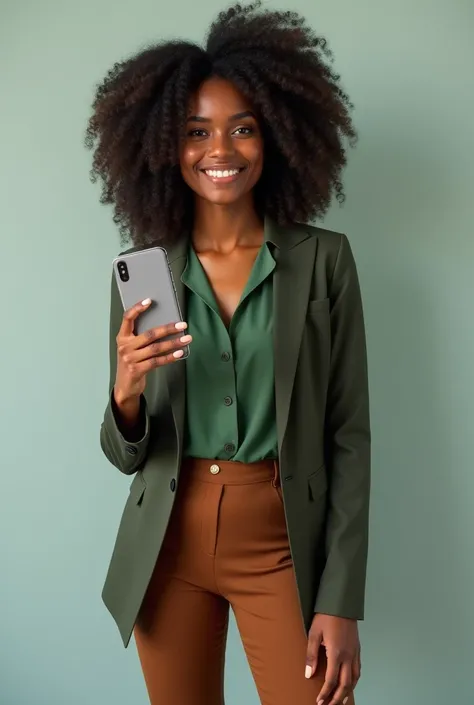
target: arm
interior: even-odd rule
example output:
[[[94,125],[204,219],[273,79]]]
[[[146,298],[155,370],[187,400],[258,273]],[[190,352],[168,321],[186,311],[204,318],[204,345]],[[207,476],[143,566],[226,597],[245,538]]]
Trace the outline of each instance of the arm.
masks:
[[[110,334],[109,349],[110,363],[109,398],[100,432],[100,443],[102,450],[109,461],[122,472],[128,475],[132,474],[138,470],[146,459],[150,434],[150,422],[145,399],[142,395],[138,403],[129,402],[122,403],[114,398],[114,388],[117,366],[117,347],[116,338],[122,323],[123,315],[123,309],[115,279],[112,275],[110,317]]]
[[[370,479],[370,437],[369,398],[365,330],[361,296],[356,266],[347,236],[342,236],[329,291],[331,303],[331,360],[326,417],[326,452],[329,480],[329,499],[326,536],[326,562],[315,605],[315,612],[352,619],[363,619],[368,541]]]

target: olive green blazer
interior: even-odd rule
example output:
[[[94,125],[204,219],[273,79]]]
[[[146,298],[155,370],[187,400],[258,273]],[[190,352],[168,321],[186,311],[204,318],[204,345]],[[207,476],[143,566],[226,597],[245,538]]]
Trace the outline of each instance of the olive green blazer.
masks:
[[[274,245],[274,337],[276,416],[281,481],[289,538],[304,625],[308,631],[315,612],[355,619],[363,619],[368,537],[370,473],[370,430],[366,346],[362,303],[356,267],[347,236],[321,228],[298,224],[284,228],[267,221],[268,238]],[[146,434],[137,444],[125,441],[116,425],[109,399],[100,433],[101,448],[110,462],[122,472],[134,476],[122,516],[102,596],[119,629],[125,648],[128,644],[159,552],[176,495],[182,455],[185,406],[185,363],[179,362],[149,372],[145,392]],[[112,280],[110,336],[110,393],[113,388],[116,368],[116,339],[123,312],[116,285]],[[184,318],[186,314],[184,288],[180,278],[186,262],[186,240],[167,250]]]

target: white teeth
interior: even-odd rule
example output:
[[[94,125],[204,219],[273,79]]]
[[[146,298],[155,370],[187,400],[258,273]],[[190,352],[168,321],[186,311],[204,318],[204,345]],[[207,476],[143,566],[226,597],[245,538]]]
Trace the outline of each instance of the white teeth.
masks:
[[[206,170],[205,173],[209,176],[213,178],[227,178],[227,177],[236,175],[239,173],[239,169],[235,169],[231,170]]]

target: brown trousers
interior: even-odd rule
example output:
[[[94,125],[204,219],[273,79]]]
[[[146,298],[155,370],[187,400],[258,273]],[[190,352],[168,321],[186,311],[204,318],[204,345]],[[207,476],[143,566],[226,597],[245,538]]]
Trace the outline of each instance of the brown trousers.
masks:
[[[183,462],[178,493],[166,537],[135,628],[135,639],[151,705],[223,705],[224,664],[229,605],[233,611],[262,705],[314,705],[323,683],[326,663],[322,654],[316,675],[308,681],[304,678],[307,642],[299,606],[286,526],[277,464],[272,461],[248,464],[225,461],[190,459]]]

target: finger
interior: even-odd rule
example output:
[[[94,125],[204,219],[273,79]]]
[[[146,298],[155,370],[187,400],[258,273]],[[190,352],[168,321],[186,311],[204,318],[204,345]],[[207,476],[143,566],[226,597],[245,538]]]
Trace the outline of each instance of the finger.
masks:
[[[170,323],[165,325],[152,328],[137,336],[136,338],[134,347],[136,349],[148,346],[150,343],[172,335],[178,336],[180,332],[181,332],[187,328],[187,323],[182,321],[175,323]]]
[[[352,690],[352,662],[346,661],[341,666],[339,672],[338,684],[332,697],[328,704],[329,705],[341,705],[346,703],[349,695]]]
[[[360,649],[357,654],[352,663],[352,676],[353,688],[354,690],[361,676],[361,660]]]
[[[317,705],[327,704],[338,685],[340,665],[339,661],[335,654],[332,650],[327,650],[327,663],[325,679],[323,686],[317,698]]]
[[[318,656],[321,643],[320,636],[314,635],[310,632],[308,640],[305,673],[305,678],[309,679],[314,675],[317,669],[318,663]]]
[[[129,350],[124,353],[122,357],[123,361],[127,364],[136,364],[157,356],[167,354],[176,351],[192,342],[192,335],[186,335],[179,338],[162,342],[154,342],[143,348],[139,348],[138,350]],[[118,351],[121,352],[120,346]]]
[[[184,350],[176,350],[176,351],[163,355],[152,357],[136,365],[135,369],[139,376],[147,374],[150,370],[172,363],[176,362],[182,358],[184,354]]]
[[[117,337],[127,337],[132,335],[134,330],[134,323],[137,317],[149,307],[151,303],[151,299],[147,298],[128,309],[124,312],[121,326]]]

